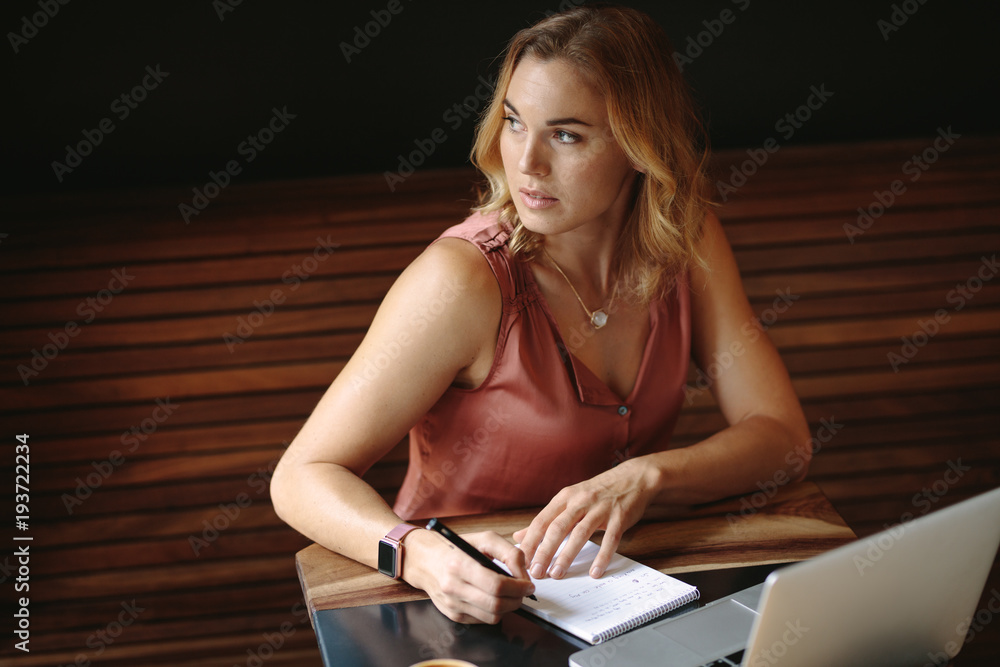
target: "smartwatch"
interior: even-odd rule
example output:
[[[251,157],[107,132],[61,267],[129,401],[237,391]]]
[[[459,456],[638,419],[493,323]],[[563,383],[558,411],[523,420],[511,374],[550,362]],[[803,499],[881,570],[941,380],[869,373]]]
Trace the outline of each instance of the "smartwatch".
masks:
[[[379,541],[378,550],[378,572],[395,579],[400,579],[402,572],[403,538],[411,531],[418,527],[404,522],[398,525]]]

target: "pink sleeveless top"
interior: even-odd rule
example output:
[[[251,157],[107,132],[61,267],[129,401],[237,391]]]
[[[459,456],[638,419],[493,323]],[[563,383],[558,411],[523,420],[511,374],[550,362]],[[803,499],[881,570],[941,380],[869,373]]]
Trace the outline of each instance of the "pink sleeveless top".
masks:
[[[499,226],[495,217],[476,214],[440,235],[468,240],[481,250],[497,279],[504,302],[494,360],[485,382],[473,389],[450,387],[409,433],[409,467],[393,509],[404,519],[450,516],[545,505],[561,488],[588,479],[631,457],[666,449],[683,401],[690,346],[690,317],[687,281],[683,279],[665,298],[650,305],[650,333],[632,394],[622,400],[571,353],[592,332],[585,321],[564,340],[527,264],[512,258],[507,247],[508,232]]]

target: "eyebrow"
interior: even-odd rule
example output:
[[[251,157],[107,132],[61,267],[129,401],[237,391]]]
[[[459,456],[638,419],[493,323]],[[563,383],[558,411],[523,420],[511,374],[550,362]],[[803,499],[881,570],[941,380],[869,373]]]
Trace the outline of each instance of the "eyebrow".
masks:
[[[546,126],[579,125],[590,127],[592,127],[591,124],[573,117],[568,117],[566,118],[553,119],[545,121]],[[504,99],[503,104],[511,109],[516,115],[520,115],[516,108],[508,99]]]

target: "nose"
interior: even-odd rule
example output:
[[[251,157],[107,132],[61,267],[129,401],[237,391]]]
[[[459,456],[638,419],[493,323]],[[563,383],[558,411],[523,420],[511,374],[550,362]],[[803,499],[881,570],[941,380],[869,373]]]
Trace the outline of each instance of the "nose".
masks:
[[[525,140],[522,147],[522,153],[518,165],[519,171],[524,174],[529,175],[540,175],[545,174],[548,170],[548,160],[545,154],[545,147],[538,139],[529,136]]]

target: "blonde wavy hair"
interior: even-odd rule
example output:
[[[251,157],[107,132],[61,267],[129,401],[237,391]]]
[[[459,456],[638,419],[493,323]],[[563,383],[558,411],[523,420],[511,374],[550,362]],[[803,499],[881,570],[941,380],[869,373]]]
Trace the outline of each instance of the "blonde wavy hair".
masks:
[[[504,128],[504,99],[515,67],[527,56],[544,61],[562,59],[576,67],[605,96],[610,126],[616,141],[639,171],[631,209],[615,252],[615,268],[619,276],[619,290],[643,304],[666,294],[693,263],[705,264],[695,251],[711,201],[706,173],[709,152],[708,141],[687,85],[673,59],[673,50],[663,30],[647,15],[633,9],[614,6],[583,6],[550,16],[517,33],[508,45],[490,105],[485,110],[477,127],[470,159],[487,179],[474,211],[499,214],[501,222],[511,230],[509,247],[514,255],[528,261],[539,254],[545,237],[525,229],[519,220],[506,179],[498,141]]]

